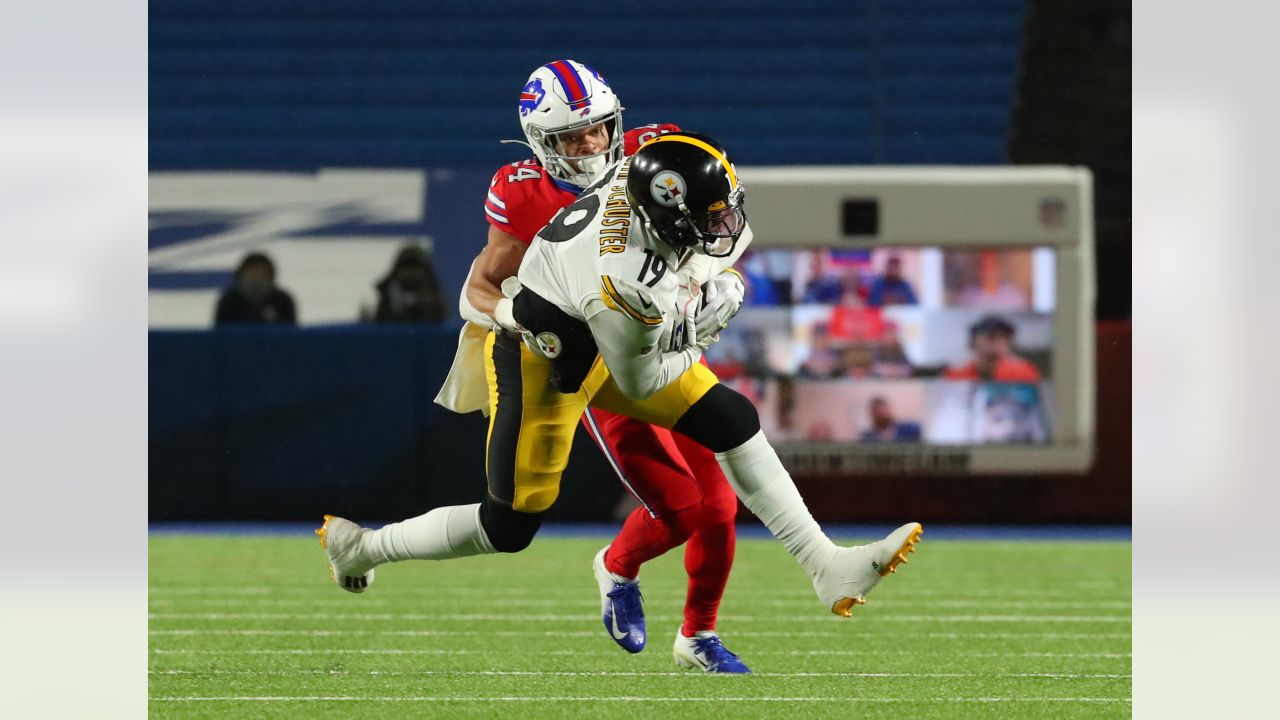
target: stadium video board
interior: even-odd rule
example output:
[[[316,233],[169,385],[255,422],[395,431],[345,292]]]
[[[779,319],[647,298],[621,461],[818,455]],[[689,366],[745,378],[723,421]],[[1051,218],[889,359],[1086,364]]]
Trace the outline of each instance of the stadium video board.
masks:
[[[751,197],[754,243],[738,265],[748,284],[747,304],[705,356],[716,375],[755,402],[765,432],[793,472],[1055,472],[1084,470],[1092,457],[1092,263],[1088,172],[1063,168],[807,169],[813,193],[802,206],[793,199],[795,171],[758,168],[743,171]]]

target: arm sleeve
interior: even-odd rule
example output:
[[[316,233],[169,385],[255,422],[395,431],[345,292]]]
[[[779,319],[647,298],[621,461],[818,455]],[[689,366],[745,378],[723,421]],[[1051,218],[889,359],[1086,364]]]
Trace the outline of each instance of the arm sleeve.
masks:
[[[677,352],[661,352],[658,346],[662,325],[647,325],[637,321],[621,312],[601,307],[587,322],[607,368],[621,392],[631,400],[643,400],[653,395],[692,367],[702,355],[698,346],[689,346]]]

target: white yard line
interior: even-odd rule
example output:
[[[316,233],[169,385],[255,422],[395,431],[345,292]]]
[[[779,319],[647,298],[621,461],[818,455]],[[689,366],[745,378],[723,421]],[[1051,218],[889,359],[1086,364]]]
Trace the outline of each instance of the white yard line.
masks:
[[[217,586],[195,585],[151,586],[148,591],[153,595],[212,596],[279,596],[283,594],[313,594],[319,590],[330,592],[333,587],[326,585],[313,584],[285,586]],[[1069,590],[1065,589],[1051,591],[1024,589],[951,588],[947,590],[914,590],[903,594],[904,598],[1007,598],[1011,597],[1080,600],[1081,593],[1077,590]],[[477,598],[498,595],[499,584],[467,586],[412,583],[402,583],[388,592],[400,596],[428,596],[455,595]],[[733,584],[728,591],[736,595],[762,594],[775,597],[808,599],[813,597],[812,590],[797,588],[755,587]],[[594,585],[584,584],[576,587],[555,587],[541,588],[536,592],[539,597],[573,596],[590,595],[596,590]],[[1115,592],[1091,592],[1087,594],[1109,599],[1131,596],[1129,584],[1114,584]],[[667,593],[682,593],[686,589],[682,586],[673,586],[665,584],[644,584],[647,592]],[[1096,584],[1073,583],[1070,587],[1103,587]]]
[[[1069,703],[1132,703],[1130,698],[1092,697],[971,697],[923,698],[812,697],[808,696],[790,697],[767,696],[757,697],[685,697],[593,696],[584,697],[570,696],[538,697],[506,696],[469,696],[459,697],[437,696],[153,696],[149,700],[166,702],[412,702],[494,703],[499,702],[525,703],[530,702],[626,702],[630,703],[753,702],[871,703],[927,704],[932,703],[1015,703],[1038,702]]]
[[[188,676],[224,675],[271,676],[338,675],[398,676],[525,676],[576,677],[666,677],[699,678],[704,674],[689,672],[582,671],[476,671],[456,670],[434,671],[361,671],[327,670],[264,671],[250,670],[149,670],[149,674]],[[1100,673],[901,673],[879,672],[757,672],[754,677],[821,677],[844,678],[1022,678],[1065,679],[1130,679],[1132,674]]]
[[[1018,610],[1128,610],[1134,605],[1127,601],[1067,602],[1051,601],[945,600],[928,601],[916,600],[911,600],[878,600],[879,607],[962,607],[991,610],[1013,609]],[[199,597],[180,600],[166,600],[162,598],[151,598],[150,607],[182,607],[201,606],[224,607],[315,607],[317,598],[239,597]],[[576,610],[599,606],[599,601],[585,593],[581,593],[570,601],[544,597],[521,598],[520,605],[524,607],[569,607]],[[509,597],[478,596],[467,599],[466,606],[487,605],[508,606],[512,604]],[[360,605],[380,609],[380,607],[404,605],[403,598],[361,598]],[[808,607],[804,601],[784,600],[751,600],[751,605],[770,607]]]
[[[386,648],[293,648],[217,649],[152,648],[150,652],[156,655],[338,655],[346,654],[371,655],[492,655],[496,652],[492,650],[429,648],[390,649]],[[916,656],[922,654],[916,651],[870,650],[770,650],[762,649],[753,651],[752,655],[784,655],[883,656],[887,655]],[[979,653],[947,652],[947,656],[984,657],[1062,657],[1085,658],[1130,658],[1132,653],[1086,653],[1064,652]],[[611,654],[615,651],[603,646],[597,650],[553,650],[535,649],[531,651],[539,655],[569,655],[573,656]]]
[[[314,637],[353,636],[454,637],[538,637],[601,638],[601,631],[571,630],[566,631],[510,630],[391,630],[381,631],[359,630],[302,630],[194,628],[190,629],[166,629],[150,630],[149,634],[155,636],[306,636]],[[978,639],[1131,639],[1131,633],[1042,633],[1035,632],[1013,633],[971,633],[913,632],[907,630],[881,633],[861,633],[867,637],[920,637],[961,640]],[[733,638],[755,637],[805,637],[832,638],[831,631],[732,631]]]
[[[314,620],[337,621],[457,621],[578,622],[595,621],[599,619],[598,614],[516,613],[325,613],[178,613],[159,612],[149,614],[150,620]],[[875,622],[948,623],[1131,623],[1131,617],[1126,615],[903,615],[876,615]],[[789,623],[795,620],[774,616],[724,615],[719,620],[728,623],[742,622]],[[652,620],[680,620],[683,616],[662,614],[648,616]]]

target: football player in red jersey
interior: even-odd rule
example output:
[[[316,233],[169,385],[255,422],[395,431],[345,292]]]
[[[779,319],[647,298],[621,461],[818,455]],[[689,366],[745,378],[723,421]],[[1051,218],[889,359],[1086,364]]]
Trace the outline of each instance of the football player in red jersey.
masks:
[[[642,503],[626,520],[618,536],[595,557],[594,570],[601,594],[603,621],[608,634],[630,653],[643,650],[647,636],[637,577],[642,563],[686,542],[685,564],[689,578],[683,622],[677,633],[675,655],[682,664],[713,672],[750,672],[745,665],[721,645],[715,633],[717,611],[734,558],[736,498],[712,452],[680,434],[593,407],[583,415],[583,422],[628,490]],[[673,124],[647,125],[622,133],[622,105],[598,72],[572,60],[558,60],[535,70],[521,92],[519,107],[521,125],[535,157],[499,168],[491,183],[483,210],[490,225],[487,244],[474,265],[464,293],[472,306],[506,328],[519,327],[511,316],[511,302],[501,291],[503,281],[514,276],[534,235],[608,168],[652,138],[680,129]]]

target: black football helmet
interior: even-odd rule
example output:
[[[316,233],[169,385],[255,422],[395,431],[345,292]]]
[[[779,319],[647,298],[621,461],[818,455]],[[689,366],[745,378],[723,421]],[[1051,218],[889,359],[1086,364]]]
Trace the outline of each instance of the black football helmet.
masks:
[[[731,255],[746,225],[744,208],[745,192],[732,165],[721,146],[709,137],[692,132],[674,132],[656,137],[641,147],[631,158],[627,181],[628,202],[651,233],[676,249],[689,249],[715,257]]]

